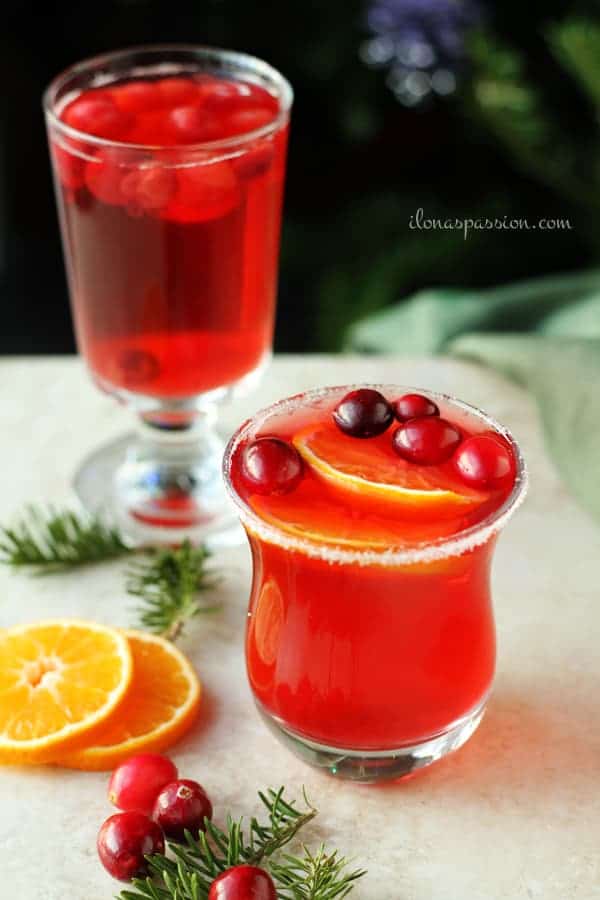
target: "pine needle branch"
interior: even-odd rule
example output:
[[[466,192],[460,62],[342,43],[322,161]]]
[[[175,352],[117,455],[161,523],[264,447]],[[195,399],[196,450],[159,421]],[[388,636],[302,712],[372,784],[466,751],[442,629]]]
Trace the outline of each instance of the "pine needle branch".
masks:
[[[242,820],[233,820],[229,815],[224,829],[205,819],[206,830],[195,837],[187,831],[184,845],[169,843],[170,857],[155,854],[148,857],[150,875],[145,879],[134,879],[131,888],[120,892],[119,900],[206,900],[212,881],[230,867],[241,864],[259,865],[265,862],[280,888],[279,896],[284,900],[340,900],[348,895],[358,879],[365,874],[362,870],[346,871],[347,861],[335,851],[328,853],[322,845],[314,855],[303,845],[304,856],[300,858],[279,853],[318,813],[308,802],[306,811],[299,811],[293,802],[284,799],[284,788],[258,794],[268,813],[268,821],[261,823],[253,817],[246,827]]]
[[[173,640],[180,636],[187,622],[200,614],[218,609],[218,605],[201,605],[199,598],[200,594],[213,588],[217,583],[217,579],[207,571],[206,564],[210,554],[204,545],[195,547],[187,539],[180,547],[155,551],[150,558],[137,560],[130,566],[126,587],[129,594],[143,601],[136,607],[140,623],[147,630]]]
[[[20,521],[10,528],[0,527],[0,563],[9,565],[15,568],[29,568],[40,574],[49,574],[65,571],[89,564],[118,558],[133,553],[133,548],[128,545],[117,529],[107,526],[100,518],[81,515],[69,510],[57,510],[51,507],[46,510],[30,506]]]
[[[300,858],[284,854],[281,861],[271,864],[270,870],[280,888],[280,897],[284,900],[341,900],[351,892],[357,880],[365,875],[367,871],[358,869],[347,872],[348,861],[336,851],[328,853],[322,844],[314,854],[303,844],[304,856]]]

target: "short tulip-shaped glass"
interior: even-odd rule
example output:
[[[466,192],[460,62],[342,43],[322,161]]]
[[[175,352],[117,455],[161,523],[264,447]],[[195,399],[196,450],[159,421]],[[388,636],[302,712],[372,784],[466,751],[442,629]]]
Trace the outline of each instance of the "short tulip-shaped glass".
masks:
[[[458,481],[450,468],[413,467],[395,456],[390,442],[398,421],[381,436],[365,440],[344,436],[331,421],[331,412],[350,387],[311,391],[265,409],[236,431],[225,454],[225,477],[250,541],[254,568],[246,638],[247,673],[258,709],[273,732],[301,758],[338,776],[365,782],[401,777],[440,758],[463,744],[479,725],[492,686],[495,664],[495,632],[490,590],[490,570],[497,537],[525,494],[527,477],[520,450],[508,431],[483,413],[459,401],[427,392],[446,418],[457,424],[463,435],[485,433],[514,468],[502,491],[473,490]],[[278,437],[302,453],[304,474],[288,493],[256,491],[245,476],[245,453],[260,436]],[[387,398],[399,397],[408,390],[386,384],[376,388]],[[398,483],[415,488],[413,495],[391,490],[398,465]],[[449,486],[433,495],[434,478]]]
[[[87,459],[76,476],[76,491],[91,511],[109,510],[130,533],[145,530],[174,540],[176,528],[203,538],[225,538],[237,522],[219,472],[223,445],[214,428],[217,403],[252,386],[269,357],[273,331],[286,148],[292,92],[288,82],[265,62],[243,54],[202,47],[170,45],[136,48],[104,55],[75,65],[57,77],[45,92],[44,104],[74,320],[79,348],[97,385],[138,412],[139,432],[100,449]]]

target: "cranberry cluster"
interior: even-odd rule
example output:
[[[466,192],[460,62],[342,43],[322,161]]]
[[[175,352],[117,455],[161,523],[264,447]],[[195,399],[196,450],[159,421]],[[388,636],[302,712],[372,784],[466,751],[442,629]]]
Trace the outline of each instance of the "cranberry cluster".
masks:
[[[111,875],[119,880],[129,880],[146,872],[145,855],[152,853],[165,853],[165,837],[175,841],[183,841],[185,829],[193,833],[205,829],[205,818],[212,818],[212,805],[202,786],[193,780],[179,779],[177,768],[171,760],[159,754],[146,753],[131,757],[117,768],[110,779],[108,796],[111,803],[123,811],[108,818],[99,831],[97,847],[100,860]]]
[[[148,874],[146,855],[165,852],[165,837],[175,842],[184,842],[186,830],[193,834],[205,829],[205,819],[212,819],[212,804],[202,786],[195,781],[178,778],[178,770],[171,760],[159,754],[146,753],[133,756],[120,765],[111,776],[108,794],[110,802],[123,811],[108,818],[100,828],[97,841],[97,849],[102,864],[113,877],[125,881]],[[276,891],[270,875],[263,869],[250,865],[239,865],[228,869],[215,878],[209,889],[208,900],[276,900]]]
[[[458,427],[440,415],[439,407],[430,399],[418,393],[405,394],[391,403],[378,391],[368,388],[361,388],[347,393],[334,409],[332,416],[337,427],[345,434],[355,438],[368,439],[384,433],[396,420],[399,424],[392,434],[392,447],[400,457],[415,464],[426,466],[439,465],[452,459],[455,470],[465,484],[478,489],[497,489],[505,486],[514,474],[514,462],[510,449],[499,435],[491,433],[481,433],[464,439]],[[290,443],[275,437],[261,437],[247,445],[242,449],[240,466],[242,477],[249,488],[258,494],[285,494],[295,489],[302,478],[303,464],[301,456]]]
[[[512,453],[499,436],[491,434],[478,434],[464,440],[460,431],[453,423],[441,417],[439,407],[430,399],[420,394],[408,393],[390,404],[379,391],[364,388],[350,392],[342,399],[333,412],[333,419],[342,432],[357,438],[369,438],[384,432],[395,419],[400,423],[392,435],[392,447],[399,456],[413,463],[427,466],[445,463],[452,458],[455,469],[465,483],[475,488],[494,489],[503,486],[513,471]]]

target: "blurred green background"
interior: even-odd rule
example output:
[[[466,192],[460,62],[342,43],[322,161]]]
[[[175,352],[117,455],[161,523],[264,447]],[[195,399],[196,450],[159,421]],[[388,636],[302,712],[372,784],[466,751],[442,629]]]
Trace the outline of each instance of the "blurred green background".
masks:
[[[2,90],[0,115],[0,288],[4,311],[0,352],[60,352],[74,349],[39,95],[51,77],[68,64],[93,53],[148,41],[180,40],[240,48],[266,58],[288,76],[296,91],[286,202],[276,343],[278,351],[338,351],[352,322],[429,286],[489,287],[521,278],[590,267],[600,255],[600,169],[598,109],[600,105],[600,10],[596,3],[432,0],[329,0],[325,3],[252,4],[235,0],[188,3],[111,0],[99,4],[23,2],[11,10],[0,38]],[[569,228],[472,231],[466,240],[461,230],[411,230],[408,222],[420,207],[428,218],[516,217],[536,224],[540,218],[568,220]]]

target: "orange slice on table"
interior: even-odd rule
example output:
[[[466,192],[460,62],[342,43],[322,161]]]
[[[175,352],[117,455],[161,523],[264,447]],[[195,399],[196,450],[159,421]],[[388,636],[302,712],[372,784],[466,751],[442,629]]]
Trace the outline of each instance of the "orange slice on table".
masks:
[[[365,498],[393,503],[397,509],[401,507],[428,509],[437,514],[443,509],[453,515],[459,515],[479,505],[489,498],[487,494],[462,486],[457,490],[456,481],[439,466],[421,466],[405,460],[372,440],[360,440],[341,434],[338,428],[329,424],[321,424],[301,430],[293,439],[295,447],[313,472],[338,489],[355,493]]]
[[[130,688],[122,704],[97,736],[93,745],[62,756],[56,762],[64,767],[88,770],[110,770],[130,755],[142,752],[160,752],[175,743],[194,723],[200,705],[201,686],[195,671],[185,656],[170,642],[160,637],[128,630],[126,634],[133,658],[133,677]]]
[[[68,620],[54,620],[0,630],[0,763],[39,763],[49,761],[94,733],[121,703],[128,689],[132,675],[132,657],[126,637],[116,630],[96,623]]]

